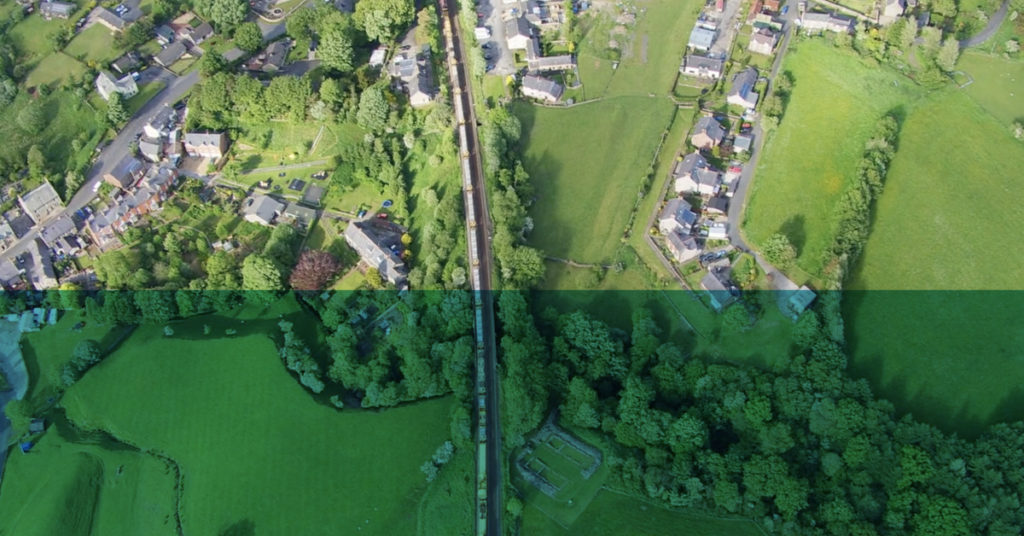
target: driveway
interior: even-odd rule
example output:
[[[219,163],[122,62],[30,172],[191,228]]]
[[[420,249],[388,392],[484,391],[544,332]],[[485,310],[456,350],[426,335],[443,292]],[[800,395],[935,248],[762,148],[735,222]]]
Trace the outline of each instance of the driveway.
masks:
[[[712,46],[710,55],[713,57],[723,57],[727,56],[733,41],[742,23],[737,17],[740,10],[741,0],[726,0],[724,7],[723,12],[718,20],[720,34],[718,38]]]
[[[1009,0],[1003,0],[1002,4],[995,14],[989,20],[985,28],[977,34],[967,39],[960,41],[960,47],[961,49],[982,44],[994,35],[1002,23],[1007,13],[1009,4]]]
[[[36,226],[8,248],[3,254],[3,258],[12,259],[26,250],[28,246],[38,235],[39,231],[46,223],[63,215],[71,215],[91,202],[97,195],[93,188],[101,181],[103,175],[111,170],[121,160],[130,154],[131,145],[153,114],[165,105],[170,105],[177,101],[199,81],[199,75],[195,70],[181,77],[176,77],[168,71],[159,68],[160,74],[151,74],[154,80],[159,79],[169,83],[166,87],[138,110],[134,116],[112,141],[105,146],[86,175],[87,179],[85,183],[66,205],[65,209],[55,214],[47,220]],[[150,68],[145,73],[154,69]]]
[[[503,19],[503,10],[507,11],[517,7],[522,14],[523,6],[519,3],[505,4],[503,0],[482,0],[476,9],[478,13],[484,14],[484,18],[479,19],[478,26],[487,27],[491,33],[491,38],[487,40],[482,40],[477,43],[481,46],[488,41],[494,43],[489,51],[494,57],[487,63],[495,66],[490,73],[503,76],[516,72],[514,60],[514,53],[508,49],[505,31],[505,23]]]

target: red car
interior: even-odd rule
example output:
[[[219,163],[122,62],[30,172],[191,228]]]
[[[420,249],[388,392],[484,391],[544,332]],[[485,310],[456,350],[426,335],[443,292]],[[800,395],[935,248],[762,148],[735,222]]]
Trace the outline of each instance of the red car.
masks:
[[[388,218],[388,214],[386,213],[379,213],[378,212],[377,217],[381,219],[386,219]]]

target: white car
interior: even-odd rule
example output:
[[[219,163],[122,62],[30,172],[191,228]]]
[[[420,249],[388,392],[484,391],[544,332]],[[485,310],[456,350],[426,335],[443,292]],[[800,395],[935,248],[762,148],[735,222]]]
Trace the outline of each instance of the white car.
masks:
[[[93,193],[97,193],[100,188],[102,184],[100,181],[98,181],[93,185],[92,189]]]

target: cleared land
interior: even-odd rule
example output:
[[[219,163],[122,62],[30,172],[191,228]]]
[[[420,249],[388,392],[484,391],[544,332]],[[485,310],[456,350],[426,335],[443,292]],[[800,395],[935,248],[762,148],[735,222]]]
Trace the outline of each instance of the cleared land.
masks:
[[[231,527],[247,527],[271,534],[320,532],[325,525],[354,534],[408,534],[416,531],[416,507],[426,483],[418,468],[447,437],[449,399],[432,400],[382,412],[340,412],[316,402],[285,370],[270,339],[260,335],[194,341],[181,338],[165,338],[158,327],[141,327],[120,350],[94,369],[64,396],[70,418],[81,425],[106,430],[123,440],[165,453],[179,464],[186,482],[181,510],[186,533],[216,534]]]
[[[661,536],[669,534],[684,534],[688,536],[762,536],[762,532],[751,521],[718,519],[693,512],[668,510],[638,499],[607,490],[601,490],[576,522],[568,528],[564,529],[531,505],[524,509],[522,533],[543,536],[556,536],[574,534],[585,534],[591,536]]]
[[[567,109],[553,109],[517,104],[511,109],[522,121],[525,144],[524,163],[536,188],[537,202],[529,209],[536,225],[529,241],[548,255],[583,262],[598,262],[611,259],[620,243],[643,176],[647,171],[663,129],[667,126],[673,109],[669,100],[640,97],[623,97],[583,105]]]
[[[831,242],[834,208],[844,189],[855,177],[857,161],[862,157],[865,142],[877,120],[885,113],[901,106],[907,108],[923,92],[907,79],[888,69],[866,64],[852,52],[841,50],[819,39],[808,39],[791,46],[782,69],[792,72],[796,82],[788,107],[778,131],[766,142],[751,189],[743,226],[746,235],[755,244],[761,244],[775,232],[785,232],[798,251],[797,266],[814,277],[822,273],[824,252]],[[807,278],[798,274],[790,274],[798,280]]]

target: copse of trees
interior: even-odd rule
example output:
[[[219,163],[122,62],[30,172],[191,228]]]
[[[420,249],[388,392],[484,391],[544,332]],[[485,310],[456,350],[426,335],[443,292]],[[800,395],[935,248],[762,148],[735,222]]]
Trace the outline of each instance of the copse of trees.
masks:
[[[489,188],[491,217],[494,225],[493,252],[498,264],[502,285],[508,288],[527,288],[533,286],[543,278],[544,272],[543,256],[538,250],[522,244],[533,227],[532,219],[527,215],[527,208],[533,196],[533,188],[528,174],[517,157],[516,150],[521,133],[521,125],[518,119],[503,107],[498,107],[481,114],[480,136],[485,173],[493,179],[494,188]]]
[[[834,288],[840,288],[844,276],[856,260],[868,238],[871,212],[874,200],[881,194],[889,164],[895,153],[895,145],[900,126],[895,116],[887,114],[877,122],[873,133],[865,145],[865,153],[859,162],[855,181],[844,193],[838,205],[836,221],[834,225],[833,242],[827,252],[826,266]]]
[[[414,18],[415,9],[413,0],[362,0],[356,4],[353,21],[366,35],[369,39],[384,43],[393,40],[399,32],[409,27]]]
[[[69,387],[73,384],[91,367],[100,362],[103,356],[98,343],[93,340],[88,339],[80,341],[75,347],[70,361],[62,367],[61,378],[62,383],[65,387]]]
[[[1004,469],[1024,463],[1024,423],[998,424],[973,442],[947,435],[908,416],[899,417],[891,403],[875,397],[866,381],[847,377],[844,350],[817,328],[821,322],[801,320],[800,341],[794,340],[793,357],[766,370],[693,358],[666,339],[644,309],[634,311],[631,333],[615,330],[583,313],[543,312],[535,321],[522,294],[505,291],[498,300],[504,402],[502,419],[510,446],[522,443],[521,434],[535,427],[550,410],[560,406],[562,424],[603,432],[614,446],[605,451],[615,485],[668,506],[694,508],[751,518],[770,534],[810,536],[840,535],[919,536],[1016,535],[1024,524],[1024,512],[1018,505],[1024,494],[1024,474]]]
[[[293,331],[293,323],[282,319],[278,325],[282,332],[283,338],[283,346],[278,350],[288,369],[296,373],[301,383],[314,393],[321,393],[325,386],[320,368],[316,361],[312,356],[309,349]]]

